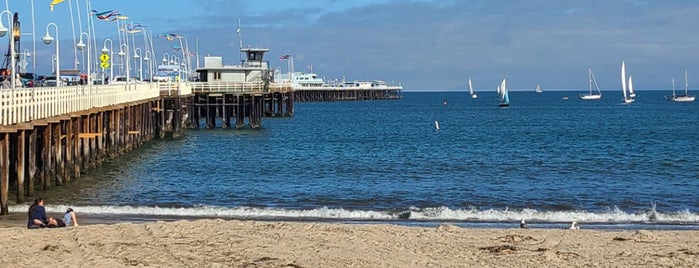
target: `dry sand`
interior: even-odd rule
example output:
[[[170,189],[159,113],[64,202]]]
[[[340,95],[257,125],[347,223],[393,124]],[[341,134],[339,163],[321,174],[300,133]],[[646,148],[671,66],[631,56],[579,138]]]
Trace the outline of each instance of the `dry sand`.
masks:
[[[435,228],[396,226],[392,225],[304,223],[288,222],[265,222],[205,219],[203,220],[142,223],[96,224],[67,228],[31,230],[20,227],[0,227],[0,267],[117,267],[140,266],[169,267],[581,267],[699,267],[699,231],[616,231],[545,229],[479,229],[461,228],[446,224]]]

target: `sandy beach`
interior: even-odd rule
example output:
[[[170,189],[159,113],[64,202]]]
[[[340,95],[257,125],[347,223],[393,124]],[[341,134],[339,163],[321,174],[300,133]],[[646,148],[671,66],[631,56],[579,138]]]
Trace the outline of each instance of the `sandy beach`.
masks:
[[[42,267],[49,265],[64,267],[116,267],[139,266],[172,267],[581,267],[699,267],[699,231],[617,231],[546,229],[488,229],[462,228],[447,224],[432,228],[399,226],[384,224],[344,224],[246,221],[211,219],[143,223],[89,224],[68,228],[29,230],[25,228],[3,226],[0,230],[0,242],[4,245],[0,259],[0,267]]]

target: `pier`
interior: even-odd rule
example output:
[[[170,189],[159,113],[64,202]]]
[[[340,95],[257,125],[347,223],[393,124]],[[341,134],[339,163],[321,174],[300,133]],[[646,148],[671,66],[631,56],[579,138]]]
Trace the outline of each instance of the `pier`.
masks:
[[[235,128],[252,127],[261,128],[261,118],[267,116],[293,116],[293,93],[289,87],[271,86],[267,84],[224,82],[168,82],[163,83],[140,83],[117,85],[81,85],[73,86],[0,89],[0,214],[7,215],[10,190],[14,193],[17,202],[24,202],[25,197],[34,195],[36,190],[45,190],[68,183],[74,178],[80,177],[82,173],[122,154],[132,150],[155,138],[176,137],[182,134],[183,129],[190,127],[199,127],[200,118],[205,118],[206,127],[214,127],[217,120],[223,122],[222,128],[228,126],[231,118],[235,119]]]
[[[398,86],[376,87],[366,87],[368,88],[327,86],[325,87],[317,87],[297,88],[294,92],[295,102],[321,102],[344,101],[380,100],[402,99],[402,87]]]

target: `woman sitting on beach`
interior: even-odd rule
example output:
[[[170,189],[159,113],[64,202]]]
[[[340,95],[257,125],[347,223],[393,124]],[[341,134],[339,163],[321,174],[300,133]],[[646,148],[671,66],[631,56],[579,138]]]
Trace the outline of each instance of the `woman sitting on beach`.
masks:
[[[75,213],[73,209],[69,207],[64,215],[64,222],[66,226],[78,226],[77,218]]]
[[[45,228],[47,222],[43,199],[37,197],[34,202],[30,207],[28,211],[28,220],[27,227],[30,229]]]
[[[75,213],[72,208],[69,208],[64,215],[64,219],[58,219],[51,217],[48,218],[47,222],[46,227],[51,228],[67,227],[74,226],[78,226],[77,219]]]

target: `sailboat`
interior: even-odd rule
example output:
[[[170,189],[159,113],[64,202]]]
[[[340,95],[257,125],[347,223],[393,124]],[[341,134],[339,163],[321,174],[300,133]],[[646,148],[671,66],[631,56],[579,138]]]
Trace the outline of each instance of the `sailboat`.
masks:
[[[621,74],[622,89],[623,97],[623,103],[627,104],[630,103],[634,102],[635,100],[634,98],[629,95],[631,95],[626,85],[627,83],[626,78],[625,63],[626,62],[622,61]],[[632,82],[631,77],[629,77],[629,87],[632,88]],[[632,93],[632,89],[631,88],[631,91]]]
[[[469,78],[468,82],[468,86],[469,92],[472,98],[473,99],[477,99],[477,95],[474,91],[473,89],[472,82],[471,78]]]
[[[670,101],[679,102],[691,102],[695,101],[695,96],[692,96],[688,95],[688,85],[687,76],[687,72],[685,69],[685,93],[682,95],[676,95],[675,91],[674,80],[675,79],[672,80],[673,86],[673,93],[672,97],[671,97],[666,98]]]
[[[588,68],[589,91],[589,93],[581,93],[578,97],[582,100],[597,100],[601,99],[601,92],[591,70],[591,68]],[[596,93],[593,93],[593,81],[596,91]]]
[[[508,92],[506,86],[506,78],[503,78],[503,79],[500,86],[498,88],[498,93],[500,98],[500,102],[498,106],[499,107],[509,107],[510,103],[509,104],[509,99]]]
[[[537,85],[535,92],[538,93],[542,93],[543,92],[540,86],[541,85]]]

